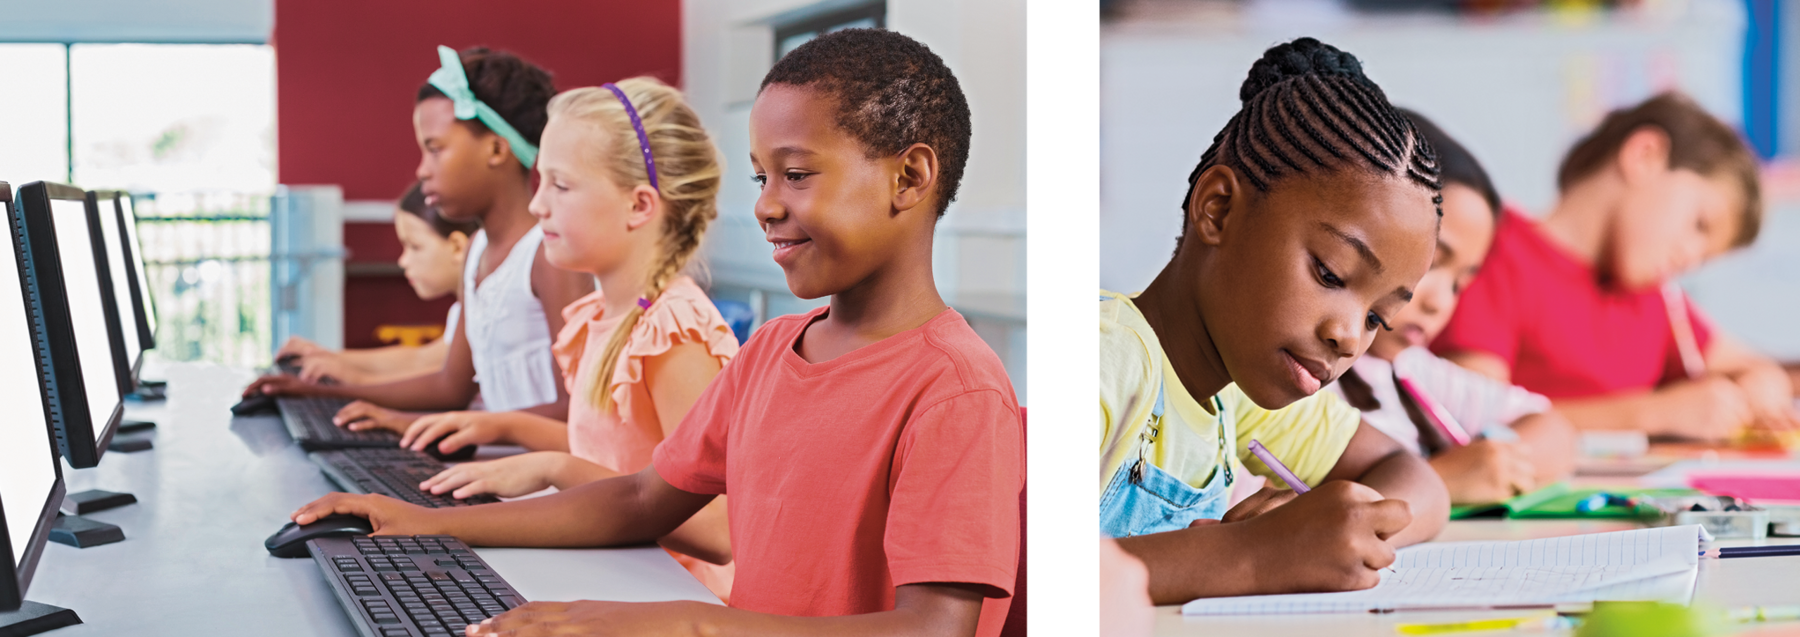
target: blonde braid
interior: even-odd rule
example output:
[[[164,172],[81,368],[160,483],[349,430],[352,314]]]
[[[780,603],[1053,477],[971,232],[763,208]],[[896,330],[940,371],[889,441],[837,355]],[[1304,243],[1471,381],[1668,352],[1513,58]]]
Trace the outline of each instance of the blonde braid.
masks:
[[[693,258],[711,221],[717,216],[716,198],[724,169],[716,147],[679,91],[653,78],[639,77],[616,82],[639,114],[657,168],[663,212],[660,260],[648,279],[643,298],[653,303],[681,273]],[[639,142],[623,105],[613,93],[600,87],[585,87],[564,92],[551,100],[548,109],[551,120],[569,116],[607,131],[609,140],[596,153],[596,162],[620,184],[649,184],[649,178]],[[635,304],[610,336],[587,396],[604,410],[614,410],[611,377],[631,333],[646,309]]]

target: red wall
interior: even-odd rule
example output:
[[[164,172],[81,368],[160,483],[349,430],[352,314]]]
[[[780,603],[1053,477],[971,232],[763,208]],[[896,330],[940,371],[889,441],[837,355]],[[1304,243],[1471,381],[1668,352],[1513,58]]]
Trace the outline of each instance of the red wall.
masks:
[[[272,43],[276,52],[278,180],[285,184],[340,184],[348,200],[391,200],[408,186],[420,157],[411,130],[411,108],[418,88],[438,65],[437,44],[459,49],[479,45],[509,50],[550,71],[560,90],[648,74],[681,85],[680,3],[675,0],[514,0],[506,3],[472,0],[277,0]],[[345,344],[351,347],[373,347],[376,325],[440,323],[450,301],[420,302],[400,276],[349,276],[345,290]],[[352,262],[393,262],[400,250],[391,229],[383,224],[351,223],[345,229]]]
[[[681,80],[680,2],[673,0],[515,0],[505,3],[477,0],[276,0],[273,44],[276,52],[278,173],[281,184],[341,184],[349,200],[393,199],[405,188],[420,157],[411,130],[411,109],[417,89],[439,65],[435,47],[440,44],[459,49],[477,45],[510,50],[552,72],[559,90],[592,85],[648,73],[678,86]]]

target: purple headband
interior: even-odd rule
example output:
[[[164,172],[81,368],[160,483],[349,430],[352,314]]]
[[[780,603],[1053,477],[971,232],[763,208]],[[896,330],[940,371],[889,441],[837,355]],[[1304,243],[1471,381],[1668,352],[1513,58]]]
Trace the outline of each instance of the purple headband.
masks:
[[[612,83],[606,83],[601,86],[611,91],[622,103],[628,115],[635,130],[645,162],[650,183],[652,187],[660,192],[655,165],[647,137],[639,116],[636,110],[626,95],[619,87]]]

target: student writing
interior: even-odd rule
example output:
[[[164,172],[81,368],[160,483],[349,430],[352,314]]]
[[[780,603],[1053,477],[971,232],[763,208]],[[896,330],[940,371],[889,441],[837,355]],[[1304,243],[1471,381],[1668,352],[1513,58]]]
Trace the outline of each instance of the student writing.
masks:
[[[1101,527],[1148,567],[1150,596],[1159,605],[1207,596],[1356,589],[1373,586],[1397,547],[1431,538],[1448,519],[1444,486],[1425,462],[1359,419],[1358,411],[1319,389],[1342,373],[1407,301],[1428,267],[1440,217],[1438,169],[1428,144],[1364,74],[1356,57],[1309,37],[1273,47],[1253,66],[1239,93],[1243,105],[1202,155],[1182,204],[1183,228],[1173,259],[1141,295],[1100,294]],[[1226,511],[1230,488],[1246,468],[1270,476],[1261,462],[1245,459],[1250,439],[1258,439],[1315,489],[1304,495],[1268,488]]]

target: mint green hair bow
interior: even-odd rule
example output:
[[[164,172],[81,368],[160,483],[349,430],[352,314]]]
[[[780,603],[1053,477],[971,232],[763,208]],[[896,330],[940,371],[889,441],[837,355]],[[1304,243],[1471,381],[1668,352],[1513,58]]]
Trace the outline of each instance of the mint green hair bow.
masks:
[[[524,137],[498,113],[474,96],[458,53],[449,47],[440,45],[437,49],[442,66],[429,77],[428,83],[443,93],[452,101],[455,117],[460,120],[477,119],[491,130],[509,142],[515,155],[528,170],[534,166],[538,150],[536,146],[526,141]]]

